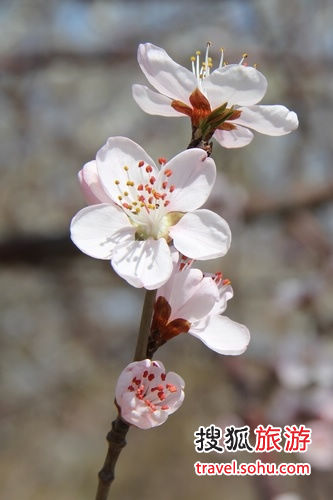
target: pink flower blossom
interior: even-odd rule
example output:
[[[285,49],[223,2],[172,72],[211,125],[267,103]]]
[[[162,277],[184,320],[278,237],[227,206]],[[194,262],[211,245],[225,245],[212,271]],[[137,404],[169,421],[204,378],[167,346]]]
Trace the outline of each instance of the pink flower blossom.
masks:
[[[174,271],[169,281],[158,290],[151,330],[152,334],[152,343],[156,342],[157,347],[178,334],[187,332],[198,338],[211,349],[220,354],[237,355],[245,351],[250,339],[249,331],[245,326],[235,322],[223,315],[227,306],[227,302],[234,294],[229,280],[223,280],[221,273],[211,274],[204,274],[198,269],[188,268],[184,260],[178,265],[176,263]]]
[[[147,113],[154,115],[177,117],[186,115],[190,117],[194,129],[201,128],[203,133],[203,138],[210,139],[214,132],[215,139],[224,147],[229,148],[243,147],[251,142],[253,137],[252,129],[260,133],[275,136],[287,134],[298,127],[297,114],[280,105],[258,105],[266,93],[267,81],[263,74],[254,68],[243,64],[246,53],[240,63],[223,65],[223,52],[222,50],[219,67],[211,72],[211,59],[208,54],[210,44],[208,43],[204,62],[200,65],[200,51],[192,59],[192,72],[171,59],[165,50],[150,43],[139,44],[138,51],[138,63],[149,82],[158,92],[153,91],[146,86],[137,84],[133,86],[133,96],[138,105]]]
[[[163,365],[160,361],[152,361],[146,358],[145,360],[131,363],[121,373],[116,386],[116,402],[120,412],[121,418],[126,422],[142,429],[146,429],[158,426],[164,423],[170,414],[174,413],[181,405],[184,399],[184,381],[180,376],[172,372],[165,373],[165,369]]]
[[[214,161],[201,149],[191,149],[180,153],[166,163],[164,159],[160,159],[161,169],[157,167],[154,162],[139,145],[125,137],[111,137],[97,153],[96,160],[86,164],[78,175],[81,185],[89,202],[95,204],[81,210],[73,219],[71,225],[71,239],[85,253],[95,258],[110,259],[114,270],[132,285],[149,289],[156,289],[168,280],[172,271],[171,244],[177,251],[199,260],[207,260],[225,255],[229,248],[231,240],[231,235],[228,223],[221,217],[208,209],[198,209],[208,198],[216,178],[216,169]]]

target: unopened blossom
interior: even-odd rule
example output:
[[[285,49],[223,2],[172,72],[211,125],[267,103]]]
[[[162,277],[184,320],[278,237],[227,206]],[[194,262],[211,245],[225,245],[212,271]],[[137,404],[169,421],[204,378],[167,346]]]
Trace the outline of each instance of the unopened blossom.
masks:
[[[151,330],[150,348],[153,350],[180,333],[189,333],[198,338],[211,349],[220,354],[238,355],[245,351],[250,339],[249,330],[243,325],[235,322],[223,315],[227,306],[227,302],[234,294],[229,280],[223,278],[221,273],[203,275],[202,271],[189,267],[187,259],[182,258],[179,264],[175,264],[175,269],[169,281],[158,290]]]
[[[145,360],[131,363],[123,370],[118,380],[116,388],[116,403],[119,409],[121,417],[126,422],[142,429],[146,429],[158,426],[164,423],[170,414],[174,413],[181,405],[184,399],[184,382],[182,378],[175,373],[171,372],[166,373],[163,364],[159,361],[152,361],[146,358]]]
[[[208,141],[213,134],[216,140],[225,148],[237,148],[249,144],[253,138],[251,129],[267,135],[276,136],[287,134],[298,127],[297,115],[284,106],[278,105],[258,105],[266,93],[267,81],[264,75],[255,68],[244,64],[244,59],[248,56],[244,54],[239,64],[230,64],[224,65],[222,48],[219,66],[211,73],[212,63],[209,53],[210,42],[208,43],[204,60],[201,64],[199,50],[192,58],[192,72],[171,59],[164,49],[149,43],[145,43],[138,46],[138,62],[149,83],[158,91],[156,92],[145,86],[136,84],[133,87],[133,96],[138,105],[147,113],[154,115],[177,117],[186,115],[190,117],[195,137]]]
[[[231,240],[230,228],[225,220],[210,210],[198,209],[208,198],[216,178],[216,169],[214,161],[201,149],[191,149],[180,153],[169,161],[160,158],[161,169],[157,167],[152,159],[139,145],[125,137],[111,137],[98,152],[95,160],[85,164],[79,175],[79,180],[89,202],[94,204],[81,210],[73,219],[71,225],[71,239],[85,253],[93,257],[110,260],[115,271],[132,285],[149,289],[156,289],[168,280],[172,272],[172,261],[171,252],[173,248],[195,259],[204,260],[215,258],[225,255],[229,248]]]

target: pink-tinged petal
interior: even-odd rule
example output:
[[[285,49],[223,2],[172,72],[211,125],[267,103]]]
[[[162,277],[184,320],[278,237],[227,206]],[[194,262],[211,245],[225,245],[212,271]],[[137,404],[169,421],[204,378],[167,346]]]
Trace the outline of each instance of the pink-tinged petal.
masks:
[[[216,168],[214,160],[208,157],[206,153],[201,149],[195,148],[183,151],[170,160],[161,171],[159,175],[157,184],[161,186],[164,180],[168,182],[166,189],[168,194],[166,200],[169,200],[168,211],[177,211],[184,212],[194,210],[203,205],[208,198],[214,184],[216,177]],[[165,172],[171,172],[170,178],[165,176]]]
[[[111,199],[104,190],[99,178],[98,174],[95,159],[85,164],[78,174],[78,178],[80,183],[81,189],[84,195],[86,200],[89,204],[108,203],[112,203]]]
[[[219,354],[232,355],[238,355],[243,353],[246,349],[249,343],[250,338],[250,334],[247,328],[243,325],[235,322],[224,316],[210,316],[204,325],[202,321],[191,328],[189,333],[198,338],[208,347]]]
[[[169,233],[173,240],[175,248],[182,254],[194,259],[203,260],[208,260],[224,256],[227,252],[231,243],[231,232],[228,224],[223,218],[211,211],[202,209],[184,215],[177,224],[170,228]]]
[[[197,85],[196,77],[191,71],[181,66],[170,58],[164,49],[149,43],[139,44],[138,51],[138,61],[141,69],[153,87],[161,93],[173,99],[180,100],[186,104],[189,104],[189,97]]]
[[[237,64],[232,64],[216,70],[204,81],[204,87],[211,105],[212,109],[218,107],[227,102],[229,107],[233,105],[240,106],[244,106],[256,104],[264,97],[267,87],[267,81],[264,75],[254,68],[249,66],[245,66]]]
[[[151,176],[157,177],[159,171],[151,157],[137,144],[133,141],[125,137],[110,137],[102,148],[97,152],[96,159],[97,170],[99,177],[104,189],[114,202],[119,203],[118,197],[126,191],[131,192],[131,188],[128,185],[128,181],[133,181],[135,186],[142,184],[148,183]],[[144,162],[143,166],[139,167],[140,162]],[[148,164],[151,168],[147,171]]]
[[[252,141],[254,136],[252,132],[246,128],[237,125],[237,128],[229,131],[225,130],[216,130],[213,137],[218,141],[220,145],[226,148],[238,148],[243,147],[247,145]]]
[[[234,121],[235,124],[239,124],[257,131],[263,134],[274,136],[278,136],[287,134],[298,128],[298,119],[296,113],[281,105],[254,105],[256,106],[251,106],[241,109],[241,116]]]
[[[202,270],[194,269],[185,269],[187,270],[175,272],[167,283],[159,289],[158,296],[163,296],[168,302],[171,307],[171,314],[169,321],[178,318],[184,319],[192,323],[208,315],[213,308],[219,297],[217,286],[211,278],[203,278]]]
[[[168,117],[183,117],[185,115],[175,110],[171,105],[172,100],[168,97],[161,94],[153,91],[147,87],[143,85],[136,84],[132,86],[132,94],[134,99],[141,109],[147,113],[152,115],[156,115]]]
[[[170,277],[172,270],[172,260],[169,248],[164,238],[157,239],[159,240],[150,239],[142,241],[134,241],[116,247],[112,254],[112,265],[115,271],[131,285],[138,288],[155,289],[164,284]]]
[[[116,245],[123,244],[128,245],[134,238],[135,229],[129,222],[127,217],[122,210],[115,205],[105,204],[100,204],[87,207],[78,212],[72,220],[70,228],[72,240],[81,251],[92,257],[102,259],[111,259],[112,253]]]

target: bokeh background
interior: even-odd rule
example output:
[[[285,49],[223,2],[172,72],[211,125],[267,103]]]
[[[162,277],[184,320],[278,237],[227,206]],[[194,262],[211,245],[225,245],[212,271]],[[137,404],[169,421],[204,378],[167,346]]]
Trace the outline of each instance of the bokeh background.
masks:
[[[97,474],[106,453],[105,436],[114,417],[113,396],[117,375],[132,358],[144,292],[130,287],[113,273],[108,263],[82,255],[67,238],[70,219],[85,204],[75,177],[82,164],[93,158],[108,136],[125,135],[140,143],[153,157],[171,157],[188,145],[190,130],[189,121],[146,116],[131,98],[131,83],[145,82],[135,59],[138,42],[150,41],[165,48],[176,61],[189,66],[189,56],[212,40],[212,55],[217,62],[219,46],[224,46],[228,62],[238,62],[244,50],[249,53],[248,64],[256,63],[270,82],[265,104],[284,104],[298,113],[301,127],[291,135],[275,139],[257,134],[252,144],[241,150],[223,150],[215,143],[213,156],[221,173],[209,205],[229,221],[234,236],[229,256],[204,268],[211,271],[221,270],[232,282],[236,294],[228,308],[228,316],[249,326],[253,337],[248,351],[239,358],[218,356],[192,337],[184,335],[163,347],[158,356],[169,370],[177,371],[186,381],[185,405],[163,426],[147,432],[131,429],[118,465],[112,499],[184,499],[273,500],[286,493],[285,500],[325,500],[331,498],[333,454],[332,280],[333,186],[332,114],[333,110],[333,10],[331,0],[268,0],[144,1],[2,0],[0,4],[1,137],[0,232],[1,345],[0,452],[1,498],[8,500],[86,500],[94,498]],[[310,477],[267,478],[197,478],[192,465],[197,460],[218,462],[235,458],[233,454],[195,454],[192,432],[211,423],[218,425],[280,425],[305,423],[313,428],[313,444],[307,456],[269,455],[270,461],[311,461],[313,469]],[[242,461],[253,461],[251,455],[243,452],[236,457]]]

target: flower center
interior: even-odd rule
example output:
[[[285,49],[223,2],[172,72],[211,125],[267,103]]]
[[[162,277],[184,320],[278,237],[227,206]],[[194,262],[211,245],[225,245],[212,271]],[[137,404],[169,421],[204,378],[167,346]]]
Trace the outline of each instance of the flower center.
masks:
[[[173,384],[165,383],[166,375],[165,373],[161,373],[157,376],[153,371],[145,370],[142,375],[142,378],[133,377],[131,384],[127,387],[128,391],[135,393],[135,397],[140,401],[141,401],[153,412],[159,409],[164,410],[168,410],[169,406],[163,402],[166,400],[168,395],[178,391],[177,387]]]
[[[211,69],[213,66],[212,59],[209,55],[209,50],[211,46],[211,42],[207,42],[207,44],[204,61],[200,63],[200,51],[196,51],[196,55],[191,57],[192,67],[192,71],[197,80],[197,87],[189,97],[190,105],[178,100],[173,100],[170,105],[177,111],[190,117],[194,132],[198,129],[199,136],[194,138],[209,140],[217,129],[230,131],[236,129],[236,125],[230,122],[240,117],[242,111],[236,109],[232,106],[228,108],[228,102],[221,102],[220,106],[212,110],[205,89],[204,80],[209,77]],[[220,69],[227,64],[224,60],[224,51],[222,47],[220,50],[220,61],[217,69]],[[246,65],[245,60],[249,55],[245,52],[239,62],[240,65]]]
[[[171,240],[168,234],[169,228],[177,223],[184,214],[179,212],[168,212],[168,206],[170,203],[169,195],[175,190],[175,186],[171,183],[172,170],[164,167],[166,160],[163,158],[159,158],[159,162],[164,168],[162,177],[159,174],[159,181],[153,174],[153,167],[142,160],[138,162],[136,166],[139,170],[141,174],[131,177],[129,167],[125,165],[123,168],[124,174],[121,179],[115,179],[114,182],[119,193],[116,202],[123,209],[132,225],[136,228],[135,240],[145,240],[151,237],[155,239],[164,238],[169,242]]]

